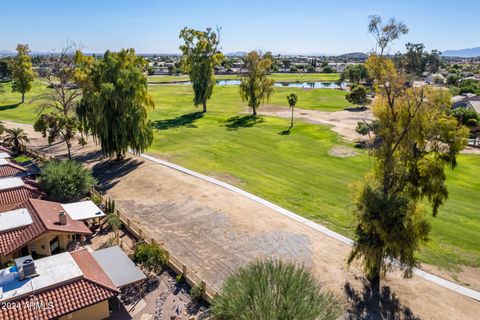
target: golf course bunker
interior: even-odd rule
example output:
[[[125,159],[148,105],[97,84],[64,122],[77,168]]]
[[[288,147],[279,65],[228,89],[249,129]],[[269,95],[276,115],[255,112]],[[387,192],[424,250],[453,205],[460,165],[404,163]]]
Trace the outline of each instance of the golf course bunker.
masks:
[[[343,158],[352,157],[358,155],[357,151],[351,148],[346,147],[342,146],[336,146],[329,149],[328,154],[333,157]]]

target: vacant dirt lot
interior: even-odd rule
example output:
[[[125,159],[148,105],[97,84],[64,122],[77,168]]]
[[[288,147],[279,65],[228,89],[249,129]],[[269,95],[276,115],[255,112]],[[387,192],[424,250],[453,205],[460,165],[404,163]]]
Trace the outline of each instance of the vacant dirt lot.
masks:
[[[417,277],[405,281],[398,272],[389,274],[381,291],[380,309],[373,303],[370,289],[364,285],[361,271],[357,266],[347,267],[345,262],[350,248],[346,245],[257,203],[225,189],[155,163],[133,156],[120,164],[103,160],[93,144],[86,148],[74,150],[76,158],[90,165],[101,182],[101,187],[107,195],[116,199],[118,206],[141,223],[151,236],[162,242],[175,256],[179,257],[201,277],[219,289],[223,280],[236,269],[254,259],[271,257],[291,260],[309,266],[318,277],[319,282],[338,296],[352,314],[368,318],[399,319],[403,318],[446,319],[476,319],[480,313],[480,303]],[[49,152],[62,153],[62,144],[46,148],[44,141],[36,133],[31,133],[32,144]]]

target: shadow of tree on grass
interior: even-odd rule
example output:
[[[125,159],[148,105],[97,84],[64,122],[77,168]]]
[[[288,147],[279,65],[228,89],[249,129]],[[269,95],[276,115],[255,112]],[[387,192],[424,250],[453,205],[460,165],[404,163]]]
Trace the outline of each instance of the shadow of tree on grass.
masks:
[[[414,315],[410,308],[402,306],[399,300],[387,285],[375,290],[366,280],[363,280],[363,290],[357,290],[348,282],[345,283],[344,288],[345,294],[348,301],[347,317],[344,319],[369,319],[373,320],[382,319],[398,319],[419,320],[420,318]]]
[[[15,103],[17,104],[13,104],[0,106],[0,111],[4,111],[14,109],[18,107],[21,103]]]
[[[244,116],[235,116],[230,118],[225,121],[226,123],[226,127],[230,130],[237,130],[240,128],[249,128],[255,126],[256,124],[264,122],[264,121],[263,117],[261,117],[254,115],[246,115]]]
[[[185,127],[190,128],[194,128],[198,127],[193,123],[204,116],[204,113],[200,112],[195,112],[187,114],[172,119],[158,120],[152,122],[153,127],[158,130],[166,130],[172,128]]]

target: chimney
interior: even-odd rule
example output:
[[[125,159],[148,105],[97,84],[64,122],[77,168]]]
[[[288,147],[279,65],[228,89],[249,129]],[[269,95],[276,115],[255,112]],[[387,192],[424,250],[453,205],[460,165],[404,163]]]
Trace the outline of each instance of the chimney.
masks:
[[[67,225],[67,217],[64,211],[60,211],[59,214],[59,221],[58,221],[60,225]]]

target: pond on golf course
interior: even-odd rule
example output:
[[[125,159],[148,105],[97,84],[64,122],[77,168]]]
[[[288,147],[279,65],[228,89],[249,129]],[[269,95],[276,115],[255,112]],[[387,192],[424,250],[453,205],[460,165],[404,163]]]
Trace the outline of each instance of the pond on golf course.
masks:
[[[345,87],[347,83],[341,83],[340,85],[334,82],[329,82],[316,81],[312,82],[275,82],[274,87],[283,87],[306,88],[313,88],[311,89],[326,88],[336,89],[338,88]],[[241,81],[239,80],[216,80],[216,84],[220,86],[239,85]],[[164,83],[162,84],[179,85],[191,85],[191,81],[180,81],[176,82]]]

